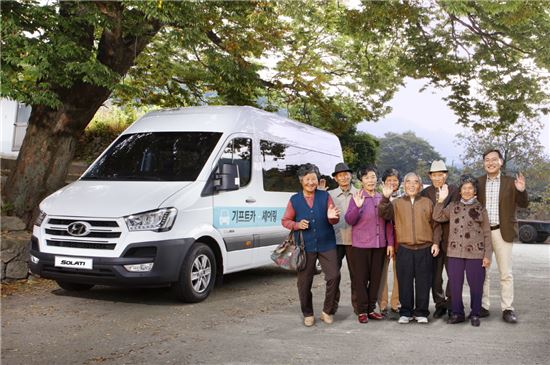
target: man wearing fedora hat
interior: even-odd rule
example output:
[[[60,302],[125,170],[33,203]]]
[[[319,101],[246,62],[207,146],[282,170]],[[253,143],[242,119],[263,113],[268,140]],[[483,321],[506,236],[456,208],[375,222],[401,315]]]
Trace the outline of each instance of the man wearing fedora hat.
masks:
[[[352,175],[352,171],[345,162],[341,162],[336,165],[332,175],[339,186],[329,191],[329,193],[337,209],[341,212],[346,212],[353,195],[359,190],[351,184]],[[339,270],[341,269],[343,258],[346,258],[351,281],[353,275],[350,261],[352,238],[352,227],[342,218],[338,224],[334,225],[334,229],[336,234],[338,266]],[[352,305],[357,315],[357,303],[355,293],[352,286],[351,299]],[[336,298],[336,308],[340,298],[340,291],[338,287]]]
[[[443,267],[447,268],[447,251],[449,232],[449,222],[444,223],[436,223],[434,230],[434,240],[440,241],[440,253],[435,257],[433,267],[432,296],[435,306],[434,318],[439,318],[450,311],[450,289],[448,283],[444,292],[443,287]],[[421,191],[421,195],[430,199],[434,205],[438,202],[440,188],[445,185],[448,174],[448,170],[443,160],[436,160],[432,162],[429,172],[429,176],[432,184]],[[445,208],[449,203],[460,199],[458,188],[454,185],[448,185],[449,194],[442,204]]]

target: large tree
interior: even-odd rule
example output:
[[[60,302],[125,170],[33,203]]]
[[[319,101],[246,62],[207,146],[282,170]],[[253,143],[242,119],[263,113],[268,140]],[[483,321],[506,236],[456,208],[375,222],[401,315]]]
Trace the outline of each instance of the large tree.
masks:
[[[408,131],[400,134],[391,132],[386,133],[383,138],[379,138],[380,148],[377,163],[378,167],[382,171],[388,168],[396,168],[403,175],[409,172],[415,172],[425,179],[429,170],[429,164],[435,160],[444,160],[442,156],[433,148],[427,140],[419,137],[412,131]]]
[[[166,107],[205,104],[257,105],[269,110],[284,106],[295,118],[340,134],[349,134],[357,123],[365,118],[374,119],[387,112],[379,98],[388,101],[400,82],[399,76],[388,77],[396,58],[394,54],[382,55],[372,62],[368,53],[353,57],[345,52],[346,46],[361,43],[337,31],[345,20],[346,10],[333,0],[320,7],[315,1],[305,1],[300,8],[292,2],[137,2],[53,2],[45,4],[30,1],[21,3],[11,2],[2,4],[2,94],[33,106],[28,129],[15,167],[8,180],[5,192],[17,215],[28,217],[40,200],[63,184],[77,139],[102,103],[115,91],[115,101],[134,100],[142,104],[152,104]],[[270,58],[279,59],[275,68],[263,64]],[[379,37],[381,53],[387,37]],[[366,82],[368,78],[381,81],[371,84]],[[353,58],[354,65],[347,64]]]
[[[129,70],[135,59],[160,29],[161,22],[136,8],[129,8],[120,3],[110,2],[85,3],[81,2],[61,2],[54,5],[40,5],[30,2],[2,2],[2,94],[33,106],[28,128],[14,169],[8,179],[6,192],[7,198],[14,206],[16,214],[28,218],[40,199],[60,187],[65,179],[69,164],[74,154],[76,140],[102,104],[110,95],[114,87]]]
[[[181,106],[201,104],[250,104],[273,110],[283,107],[295,118],[341,135],[353,136],[357,122],[367,120],[374,121],[389,111],[387,104],[405,76],[429,79],[435,86],[451,86],[448,103],[457,113],[459,122],[479,128],[487,124],[498,129],[544,109],[545,75],[536,71],[550,65],[549,4],[543,1],[516,1],[503,3],[460,1],[439,1],[363,2],[356,8],[348,8],[338,1],[302,1],[298,7],[294,1],[262,2],[172,2],[159,0],[151,2],[130,1],[62,2],[2,2],[1,94],[33,106],[28,129],[16,166],[9,178],[5,191],[17,215],[28,215],[44,196],[62,185],[76,140],[101,104],[114,93],[114,101],[167,106]]]

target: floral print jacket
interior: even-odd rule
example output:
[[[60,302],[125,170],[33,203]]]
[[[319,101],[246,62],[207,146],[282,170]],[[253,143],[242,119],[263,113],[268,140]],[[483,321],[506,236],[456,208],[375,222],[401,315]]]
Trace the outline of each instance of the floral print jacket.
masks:
[[[487,211],[478,200],[474,200],[473,204],[466,204],[460,201],[451,202],[445,209],[441,203],[436,203],[433,213],[433,219],[438,222],[449,222],[450,228],[448,243],[447,256],[450,257],[470,259],[483,259],[484,256],[491,260],[492,250],[491,231]]]

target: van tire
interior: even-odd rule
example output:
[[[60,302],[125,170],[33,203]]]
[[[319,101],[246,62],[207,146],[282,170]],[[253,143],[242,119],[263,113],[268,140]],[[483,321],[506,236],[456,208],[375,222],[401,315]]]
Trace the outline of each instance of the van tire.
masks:
[[[208,297],[214,286],[216,279],[216,262],[214,253],[205,243],[197,242],[191,247],[190,251],[186,257],[180,270],[179,281],[173,284],[172,288],[176,297],[181,301],[189,303],[194,303],[203,301]]]
[[[58,280],[56,280],[58,286],[67,291],[84,291],[89,290],[95,285],[91,284],[86,284],[70,282]]]

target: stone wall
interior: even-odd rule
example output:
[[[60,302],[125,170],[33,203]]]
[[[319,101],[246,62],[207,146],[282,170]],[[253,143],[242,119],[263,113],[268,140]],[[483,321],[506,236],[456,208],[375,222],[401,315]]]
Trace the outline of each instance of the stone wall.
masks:
[[[1,216],[1,250],[0,254],[1,264],[1,281],[9,280],[24,279],[28,277],[29,243],[31,234],[25,230],[25,223],[18,218],[11,216]]]

